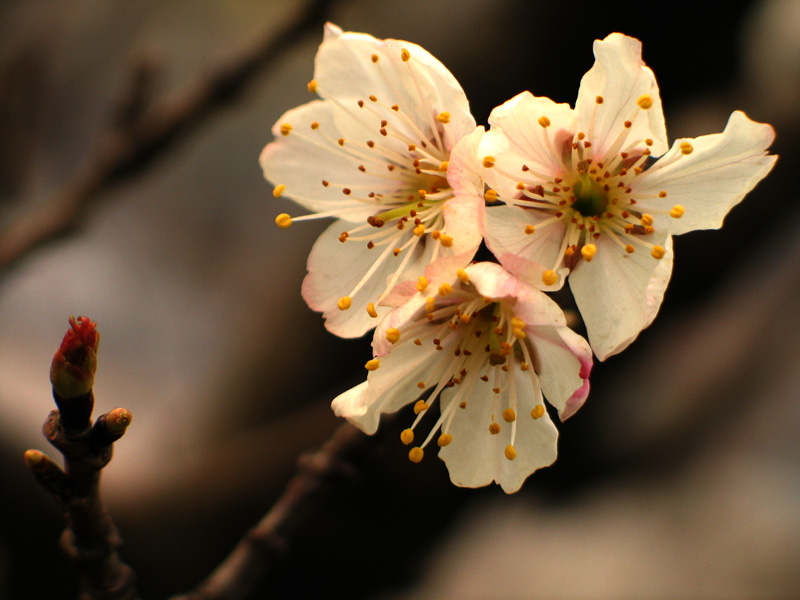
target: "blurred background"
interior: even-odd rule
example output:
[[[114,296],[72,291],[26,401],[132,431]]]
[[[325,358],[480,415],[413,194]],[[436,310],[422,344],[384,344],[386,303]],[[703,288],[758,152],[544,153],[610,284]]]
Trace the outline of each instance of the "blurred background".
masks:
[[[559,461],[531,477],[518,494],[453,488],[442,463],[432,456],[414,466],[393,431],[375,441],[363,465],[364,476],[334,499],[291,548],[283,569],[254,596],[381,598],[687,598],[710,599],[794,598],[800,595],[800,391],[800,192],[790,181],[800,168],[795,140],[800,130],[800,0],[708,1],[585,7],[549,0],[126,0],[1,0],[0,5],[0,249],[7,250],[32,215],[74,213],[73,226],[0,266],[0,599],[73,598],[75,581],[56,544],[64,524],[59,509],[25,470],[21,454],[31,446],[57,456],[40,435],[41,424],[52,407],[48,366],[72,314],[91,316],[101,332],[95,415],[124,405],[135,417],[104,476],[104,493],[126,543],[122,556],[136,569],[143,598],[162,598],[191,588],[226,555],[244,530],[259,519],[292,475],[299,453],[318,447],[338,425],[328,405],[337,394],[361,381],[369,340],[339,340],[328,334],[299,296],[307,252],[326,223],[312,222],[283,231],[274,226],[275,215],[292,209],[263,181],[257,158],[280,114],[311,99],[306,89],[325,18],[347,29],[414,41],[439,58],[461,83],[481,124],[493,107],[523,90],[573,104],[581,76],[593,64],[591,41],[616,30],[638,37],[659,81],[670,139],[720,132],[735,108],[776,127],[778,166],[715,232],[697,232],[675,239],[675,272],[658,319],[625,353],[595,367],[590,398],[580,412],[560,427]],[[116,170],[106,168],[142,111],[173,115],[220,73],[236,73],[185,125]]]

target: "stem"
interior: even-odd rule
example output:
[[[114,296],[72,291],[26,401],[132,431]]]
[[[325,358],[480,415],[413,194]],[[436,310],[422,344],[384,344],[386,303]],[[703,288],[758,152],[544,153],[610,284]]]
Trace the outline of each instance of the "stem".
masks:
[[[173,597],[172,600],[232,600],[244,598],[267,575],[277,567],[280,558],[296,535],[303,527],[309,516],[324,510],[329,491],[341,480],[351,480],[356,472],[354,460],[371,440],[352,425],[345,422],[317,452],[299,457],[298,471],[278,500],[257,525],[247,532],[230,554],[211,574],[192,591],[184,595]]]

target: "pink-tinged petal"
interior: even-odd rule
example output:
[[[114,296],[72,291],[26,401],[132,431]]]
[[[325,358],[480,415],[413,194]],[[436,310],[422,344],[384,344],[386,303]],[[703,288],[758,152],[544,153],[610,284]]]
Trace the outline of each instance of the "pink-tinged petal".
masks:
[[[375,301],[385,289],[388,278],[394,275],[404,259],[405,253],[395,257],[390,249],[382,263],[374,267],[385,248],[379,245],[369,250],[363,242],[353,241],[339,242],[339,236],[347,227],[346,223],[337,221],[327,228],[315,243],[308,260],[308,273],[303,282],[302,295],[312,309],[323,313],[326,328],[337,336],[348,338],[359,337],[378,324],[379,318],[388,313],[391,308],[379,305],[375,307],[378,319],[370,317],[367,311],[368,304]],[[413,280],[423,273],[426,265],[430,263],[433,245],[423,239],[417,245],[399,280]],[[341,311],[338,306],[339,299],[346,296],[351,297],[351,307]],[[374,269],[364,285],[355,294],[351,293],[358,284],[373,268]],[[409,230],[408,238],[414,234]]]
[[[402,281],[394,286],[386,296],[381,300],[380,305],[383,306],[396,308],[401,306],[408,302],[417,292],[416,283],[415,281]]]
[[[533,171],[550,177],[557,176],[563,172],[561,158],[563,141],[571,139],[575,131],[575,113],[568,104],[558,104],[545,97],[535,97],[529,92],[523,92],[493,110],[489,118],[491,128],[480,147],[481,161],[486,155],[497,158],[497,166],[513,177],[517,175],[522,176],[521,168],[524,163]],[[488,169],[486,176],[494,182],[489,184],[499,192],[508,186],[498,182],[495,178],[509,178],[501,174],[499,169]],[[517,181],[511,181],[512,185],[516,185]]]
[[[467,265],[478,249],[483,239],[482,233],[483,229],[484,201],[481,196],[456,196],[445,202],[443,209],[446,233],[453,238],[453,246],[449,249],[453,254],[462,256],[460,267]]]
[[[516,316],[524,321],[528,341],[532,345],[535,363],[534,367],[538,375],[541,388],[547,401],[558,409],[560,417],[564,420],[573,414],[582,404],[588,394],[588,380],[592,367],[592,351],[586,340],[566,327],[566,322],[562,309],[544,293],[533,287],[519,283],[515,291],[516,302],[513,309]],[[479,287],[482,282],[478,280],[476,287],[485,294],[483,287]],[[509,283],[505,283],[504,288],[510,288]],[[475,279],[471,273],[470,278]]]
[[[565,327],[536,328],[528,326],[526,330],[536,351],[538,375],[544,395],[548,402],[557,408],[560,419],[564,421],[575,413],[582,405],[589,393],[589,377],[592,366],[592,350],[584,338]]]
[[[524,286],[520,281],[499,264],[488,262],[480,262],[471,265],[465,269],[470,283],[480,295],[490,299],[511,299],[516,300]]]
[[[443,341],[444,351],[438,353],[430,344],[424,348],[418,346],[409,339],[398,342],[391,353],[378,359],[380,365],[369,373],[367,381],[334,399],[332,406],[335,414],[346,418],[366,433],[371,434],[377,430],[380,415],[393,413],[416,400],[423,391],[418,385],[421,381],[429,385],[428,377],[435,366],[437,359],[451,355],[453,339]]]
[[[260,155],[260,163],[266,178],[276,187],[281,186],[281,195],[290,198],[310,211],[321,213],[332,212],[334,216],[353,222],[363,221],[375,212],[375,205],[356,200],[356,195],[347,195],[343,193],[344,188],[373,190],[378,193],[391,191],[395,186],[376,170],[361,172],[357,167],[364,160],[337,144],[339,134],[333,123],[330,106],[322,101],[314,101],[288,111],[278,120],[273,128],[275,140],[266,146]]]
[[[320,48],[315,61],[315,77],[318,91],[323,98],[334,99],[337,124],[345,137],[364,141],[378,135],[379,125],[370,130],[364,128],[369,111],[381,114],[375,117],[376,125],[383,117],[389,121],[389,127],[418,144],[420,129],[427,137],[437,129],[442,131],[444,149],[450,151],[457,141],[474,130],[476,125],[463,90],[450,72],[434,57],[418,45],[400,40],[379,40],[366,34],[346,32],[327,36]],[[391,105],[397,105],[400,113],[409,116],[415,123],[415,127],[406,122],[391,110]],[[436,116],[444,112],[449,114],[449,122],[443,125],[436,120]],[[358,107],[359,99],[365,103],[364,109]],[[366,116],[349,119],[360,112]]]
[[[469,266],[466,270],[471,283],[480,294],[488,298],[497,299],[508,299],[512,301],[514,313],[525,321],[527,328],[550,327],[566,327],[565,317],[560,307],[546,295],[536,288],[526,283],[496,263],[480,262]]]
[[[415,282],[407,282],[412,285],[401,284],[408,294],[413,286],[413,294],[410,294],[406,302],[393,310],[380,321],[374,334],[372,345],[374,355],[380,358],[392,351],[396,345],[387,340],[386,332],[393,329],[402,330],[417,314],[425,306],[426,296],[417,291]],[[408,341],[401,337],[402,342]]]
[[[595,354],[601,361],[625,349],[656,316],[671,274],[673,258],[671,238],[662,230],[644,238],[650,243],[665,247],[666,255],[660,260],[653,259],[645,248],[638,247],[634,253],[628,254],[607,235],[603,235],[595,241],[597,252],[591,262],[580,261],[569,277],[570,286],[587,329],[589,341]]]
[[[595,64],[582,78],[575,108],[577,115],[577,130],[586,133],[595,148],[594,156],[605,156],[608,150],[613,147],[620,133],[627,132],[628,139],[639,142],[648,138],[654,141],[650,149],[656,157],[667,150],[666,130],[658,87],[653,73],[641,60],[641,41],[618,33],[612,33],[603,40],[596,40],[594,44]],[[647,109],[640,108],[637,102],[644,95],[649,96],[651,103]],[[624,121],[631,121],[632,127],[625,128]],[[598,103],[598,98],[602,99],[602,103]]]
[[[561,246],[565,236],[566,228],[563,221],[554,222],[544,227],[538,228],[539,224],[550,219],[552,215],[541,211],[513,206],[494,206],[485,208],[485,243],[504,267],[531,285],[550,291],[560,289],[563,285],[567,270],[559,267]],[[542,274],[547,270],[555,270],[560,275],[554,285],[548,286],[543,282]],[[528,234],[532,226],[533,232]]]
[[[699,229],[716,229],[721,227],[725,216],[774,166],[777,156],[767,154],[767,149],[773,142],[775,134],[771,125],[753,122],[742,111],[736,111],[731,115],[723,133],[676,140],[669,152],[634,180],[633,193],[635,197],[652,198],[639,202],[644,209],[650,207],[668,212],[674,205],[681,205],[686,211],[680,218],[654,215],[656,227],[666,227],[675,235]],[[657,198],[661,190],[666,192],[666,198]]]
[[[460,140],[451,151],[446,176],[449,184],[456,196],[475,196],[483,198],[484,190],[484,185],[478,153],[480,141],[485,133],[481,125],[471,133]]]
[[[491,434],[488,427],[493,421],[493,404],[490,400],[491,390],[485,390],[476,385],[471,395],[465,398],[467,402],[466,408],[452,407],[457,412],[448,431],[452,436],[452,443],[440,449],[439,456],[446,463],[452,482],[456,485],[464,487],[481,487],[496,481],[506,493],[513,493],[519,490],[526,478],[538,469],[552,464],[556,460],[558,432],[546,412],[539,419],[533,419],[530,414],[531,410],[542,402],[541,397],[531,384],[526,372],[515,370],[515,384],[517,392],[517,414],[515,444],[516,458],[510,461],[505,454],[505,449],[511,442],[511,424],[501,420],[499,434]],[[447,391],[443,396],[443,411],[456,399],[455,392]],[[505,406],[508,399],[501,399],[500,405]]]
[[[588,396],[590,389],[590,382],[588,378],[583,380],[582,386],[576,390],[567,400],[564,408],[559,415],[562,422],[575,414],[579,408],[583,406]]]

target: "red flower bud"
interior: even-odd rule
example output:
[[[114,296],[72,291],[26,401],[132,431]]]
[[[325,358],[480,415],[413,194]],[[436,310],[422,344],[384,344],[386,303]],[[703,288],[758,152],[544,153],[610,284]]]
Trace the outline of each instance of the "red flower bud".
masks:
[[[81,316],[77,318],[70,316],[71,329],[67,331],[59,348],[54,355],[50,371],[50,377],[54,392],[57,397],[65,400],[87,394],[92,389],[97,365],[97,352],[99,341],[99,334],[96,329],[96,323],[91,321],[88,317]]]

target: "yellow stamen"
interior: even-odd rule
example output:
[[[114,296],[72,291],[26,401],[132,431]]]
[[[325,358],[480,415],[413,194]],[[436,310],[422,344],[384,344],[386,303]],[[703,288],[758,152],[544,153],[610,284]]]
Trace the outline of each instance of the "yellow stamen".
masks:
[[[597,247],[593,244],[585,244],[581,249],[581,254],[586,262],[590,262],[594,257],[597,251]]]
[[[670,214],[670,216],[674,218],[678,218],[682,217],[685,212],[685,208],[681,205],[675,205],[671,210],[669,214]]]
[[[378,369],[380,365],[380,360],[378,359],[372,359],[365,364],[365,368],[370,371],[373,371]]]
[[[400,438],[401,442],[405,445],[409,445],[413,442],[414,438],[414,433],[412,429],[406,429],[401,432]]]
[[[440,447],[443,447],[449,445],[452,441],[452,435],[447,433],[442,433],[439,438],[437,442]]]
[[[498,423],[494,422],[489,425],[489,432],[494,435],[499,434],[500,430],[500,426]]]
[[[441,172],[445,172],[447,171],[449,166],[449,162],[448,161],[444,161],[440,163],[438,170]]]
[[[653,258],[660,260],[664,257],[666,252],[664,248],[659,245],[655,245],[651,250],[651,254]]]
[[[375,318],[379,317],[374,304],[374,303],[371,302],[368,304],[366,309],[370,317]]]
[[[407,62],[410,58],[410,54],[408,50],[404,48],[404,49],[401,50],[401,59],[405,62]]]
[[[288,136],[289,134],[292,130],[292,125],[287,123],[284,123],[280,125],[280,133],[284,136]]]
[[[541,116],[538,120],[538,124],[544,128],[548,127],[551,123],[548,117],[544,116]]]
[[[537,419],[541,418],[544,414],[545,413],[544,408],[542,405],[538,405],[533,408],[531,412],[531,416],[533,419]]]
[[[516,458],[517,454],[515,449],[512,444],[511,446],[510,443],[505,449],[505,455],[508,460],[513,460]]]
[[[630,254],[634,253],[635,252],[635,248],[633,245],[629,244],[625,246],[625,251]]]
[[[337,305],[340,310],[346,310],[350,308],[352,303],[350,296],[343,296],[337,301]]]
[[[281,196],[287,187],[284,184],[280,184],[276,186],[275,187],[273,191],[273,196],[276,198],[282,197]]]
[[[447,248],[453,247],[452,246],[454,241],[452,236],[445,234],[441,234],[439,238],[441,245]]]
[[[431,296],[427,298],[426,299],[426,311],[427,313],[431,313],[434,311],[435,307],[435,297]]]
[[[469,283],[469,276],[467,272],[462,268],[463,269],[458,269],[457,274],[458,279],[463,283],[465,284]]]
[[[525,233],[529,235],[533,234],[535,231],[535,227],[532,225],[527,225],[524,230]]]
[[[648,94],[644,94],[639,97],[636,102],[638,106],[642,109],[646,110],[652,107],[653,103],[652,97]]]
[[[275,220],[276,225],[280,228],[285,229],[291,226],[292,222],[291,216],[285,213],[282,213],[277,216]]]
[[[399,329],[391,328],[386,331],[386,338],[390,343],[394,344],[398,342],[400,338],[401,333]]]
[[[450,113],[445,111],[438,114],[436,118],[439,122],[444,124],[448,124],[450,120]]]
[[[410,450],[408,455],[411,462],[416,463],[420,463],[423,458],[424,452],[422,448],[418,447],[415,447]]]
[[[428,409],[429,405],[423,400],[418,400],[415,404],[413,409],[415,414],[418,414]]]
[[[451,285],[447,283],[442,283],[439,287],[438,291],[438,295],[442,296],[443,297],[448,295],[452,293],[453,289]]]
[[[680,149],[682,154],[686,155],[691,154],[693,150],[693,146],[688,142],[682,142],[680,145]]]
[[[417,281],[416,286],[417,289],[420,293],[424,292],[428,285],[428,281],[426,277],[424,276],[420,276]]]
[[[497,192],[493,189],[490,189],[486,191],[484,196],[485,200],[491,203],[497,202],[498,198],[498,196]]]
[[[512,422],[516,420],[516,415],[514,410],[510,408],[506,408],[503,412],[502,414],[503,418],[506,422]]]
[[[488,168],[492,168],[495,164],[495,158],[491,156],[487,156],[483,159],[482,163],[483,167]]]
[[[546,270],[542,275],[542,279],[544,284],[550,286],[555,284],[558,280],[558,276],[554,270]]]

